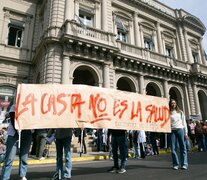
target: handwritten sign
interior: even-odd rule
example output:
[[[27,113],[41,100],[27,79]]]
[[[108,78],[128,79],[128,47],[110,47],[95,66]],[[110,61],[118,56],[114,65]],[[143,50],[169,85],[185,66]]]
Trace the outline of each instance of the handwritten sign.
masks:
[[[16,108],[15,114],[16,126],[20,129],[58,128],[75,128],[79,127],[96,128],[125,129],[127,130],[140,129],[148,131],[165,132],[170,132],[170,117],[167,99],[158,97],[142,95],[135,93],[126,92],[110,89],[81,85],[42,84],[20,84],[17,91]]]

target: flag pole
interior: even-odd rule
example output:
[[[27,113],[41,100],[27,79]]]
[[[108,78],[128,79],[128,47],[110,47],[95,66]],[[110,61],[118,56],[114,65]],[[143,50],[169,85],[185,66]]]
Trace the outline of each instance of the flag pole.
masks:
[[[21,130],[19,130],[19,134],[18,147],[20,150],[21,140]]]

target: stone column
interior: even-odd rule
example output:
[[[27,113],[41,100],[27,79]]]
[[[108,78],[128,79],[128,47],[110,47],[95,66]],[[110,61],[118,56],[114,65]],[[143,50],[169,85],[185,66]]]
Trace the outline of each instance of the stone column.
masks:
[[[63,57],[62,72],[62,84],[70,84],[69,81],[69,77],[70,73],[69,75],[70,69],[70,57],[65,55]]]
[[[207,65],[207,60],[206,62],[205,57],[203,45],[202,43],[203,39],[201,36],[199,40],[200,46],[201,60],[201,61],[203,65]]]
[[[188,91],[186,84],[183,84],[184,94],[185,99],[184,97],[185,103],[185,110],[187,111],[185,111],[187,115],[190,115],[191,110],[190,106],[190,102],[189,99],[190,101]]]
[[[74,3],[74,11],[75,15],[79,16],[79,1],[81,0],[75,0]]]
[[[138,14],[136,11],[134,14],[134,31],[135,41],[135,45],[141,47],[140,34],[138,22]]]
[[[30,31],[29,27],[31,27],[29,25],[31,21],[30,17],[27,17],[25,24],[25,32],[24,30],[25,34],[24,32],[24,38],[25,40],[23,42],[23,47],[28,47],[30,38],[28,36]]]
[[[65,11],[64,20],[65,20],[69,19],[70,15],[69,17],[69,8],[70,10],[69,5],[69,1],[71,0],[65,0]]]
[[[8,31],[8,27],[10,15],[9,11],[6,11],[4,14],[4,16],[3,27],[2,32],[5,32],[3,33],[2,33],[1,40],[2,44],[6,44],[5,43],[6,38],[8,38],[7,36],[8,34],[6,32]]]
[[[182,51],[181,46],[181,41],[177,33],[176,35],[176,39],[175,44],[176,42],[176,47],[175,51],[177,52],[177,59],[182,60],[183,60],[182,54],[181,49]]]
[[[132,22],[130,21],[128,23],[129,32],[128,32],[128,35],[127,35],[128,37],[127,37],[129,41],[127,42],[131,44],[135,44],[134,40],[135,40],[134,36],[133,36],[133,28],[132,28]],[[131,37],[129,38],[129,37]]]
[[[194,96],[195,106],[196,114],[200,114],[200,108],[198,96],[196,84],[193,84],[193,92]]]
[[[172,41],[173,41],[173,49],[174,53],[173,51],[174,55],[174,58],[177,59],[178,59],[177,50],[176,42],[174,38]]]
[[[146,90],[145,92],[144,81],[144,77],[145,76],[141,75],[139,77],[139,90],[140,94],[145,94]]]
[[[160,28],[160,23],[158,22],[156,23],[157,33],[157,39],[158,47],[158,51],[160,54],[164,54],[163,51],[163,47],[161,35]]]
[[[185,42],[185,46],[187,57],[187,61],[191,63],[192,63],[191,53],[192,55],[192,53],[190,49],[187,35],[187,31],[184,29],[183,30],[184,38]]]
[[[152,37],[154,44],[154,48],[155,52],[159,53],[158,45],[157,38],[157,33],[154,29],[152,32]]]
[[[168,88],[168,84],[167,80],[164,80],[164,84],[163,82],[164,86],[164,97],[169,99],[169,93]]]
[[[186,53],[187,50],[185,44],[185,39],[183,35],[183,32],[181,24],[178,24],[178,31],[179,35],[178,40],[179,41],[178,44],[180,44],[181,49],[180,47],[181,53],[181,57],[183,61],[187,61],[187,55],[186,57],[187,51]]]
[[[141,42],[141,47],[144,48],[145,48],[144,45],[144,37],[143,32],[142,25],[139,26],[140,30],[140,34]]]
[[[107,31],[107,1],[109,0],[102,0],[102,15],[101,18],[102,16],[101,22],[102,20],[102,29],[103,31]]]
[[[100,23],[101,16],[100,3],[99,2],[95,2],[95,22],[94,27],[100,29],[101,29],[101,21]]]
[[[161,34],[161,38],[163,46],[163,55],[166,55],[165,42],[165,38],[164,34]]]
[[[198,53],[198,63],[202,64],[202,53],[199,45],[197,45]]]
[[[110,78],[109,80],[110,67],[109,69],[110,64],[108,63],[104,63],[104,73],[103,84],[105,88],[110,88]]]

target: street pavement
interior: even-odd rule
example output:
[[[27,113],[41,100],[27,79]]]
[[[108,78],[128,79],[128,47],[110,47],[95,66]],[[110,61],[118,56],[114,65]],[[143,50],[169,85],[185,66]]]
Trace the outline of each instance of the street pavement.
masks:
[[[100,153],[93,154],[96,159],[90,160],[91,159],[86,160],[86,157],[91,157],[88,155],[84,155],[81,161],[77,153],[77,159],[73,159],[72,180],[167,180],[207,180],[207,152],[194,152],[188,154],[189,160],[189,166],[188,170],[173,170],[171,167],[171,153],[160,154],[159,156],[147,156],[146,159],[142,159],[128,158],[126,170],[128,171],[124,174],[110,173],[106,171],[113,165],[113,161],[107,159],[105,155],[100,155]],[[34,163],[29,165],[27,176],[27,180],[50,180],[55,170],[55,164],[45,163]],[[14,166],[12,171],[11,180],[18,180],[18,166]],[[101,158],[96,158],[100,156]]]

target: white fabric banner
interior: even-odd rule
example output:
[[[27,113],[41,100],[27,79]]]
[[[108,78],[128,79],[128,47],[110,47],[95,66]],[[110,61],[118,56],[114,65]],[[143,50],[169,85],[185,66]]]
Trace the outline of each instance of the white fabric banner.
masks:
[[[75,128],[79,127],[84,128],[106,128],[115,129],[140,130],[162,132],[171,132],[170,123],[170,114],[168,106],[168,99],[152,96],[142,95],[135,93],[121,91],[117,90],[81,85],[44,84],[19,84],[17,92],[15,119],[16,126],[18,130],[29,129],[52,128]]]

